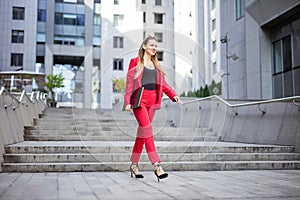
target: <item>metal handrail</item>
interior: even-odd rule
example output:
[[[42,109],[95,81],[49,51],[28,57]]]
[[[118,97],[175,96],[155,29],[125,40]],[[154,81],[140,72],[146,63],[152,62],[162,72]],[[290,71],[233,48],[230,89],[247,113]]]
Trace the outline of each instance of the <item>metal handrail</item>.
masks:
[[[36,96],[34,91],[30,94],[30,98],[24,89],[21,93],[13,92],[9,92],[6,88],[2,87],[1,86],[0,93],[0,99],[5,98],[5,96],[9,96],[11,99],[11,101],[8,106],[6,103],[4,106],[5,109],[9,107],[11,107],[15,110],[17,108],[21,105],[26,105],[27,107],[29,102],[33,104],[35,103],[34,100],[34,99],[37,101],[43,100],[46,98],[47,94],[39,92],[36,92]],[[20,95],[20,99],[19,99],[14,95]],[[14,102],[17,102],[17,106],[15,106]],[[4,92],[4,96],[3,94]],[[26,100],[25,98],[26,96]]]
[[[300,109],[300,104],[295,101],[295,98],[293,101],[293,104],[299,107]]]
[[[2,95],[4,91],[6,96],[7,94],[10,98],[11,97],[12,100],[10,104],[8,105],[4,105],[6,110],[7,107],[9,107],[14,104],[13,103],[15,100],[18,104],[19,103],[17,107],[13,106],[13,109],[18,108],[20,103],[21,103],[19,100],[6,89],[3,87],[1,89],[1,93],[0,94]]]
[[[231,108],[243,107],[244,106],[258,105],[258,109],[264,114],[266,113],[266,109],[264,110],[261,109],[260,106],[262,104],[278,102],[290,100],[293,100],[293,104],[299,107],[300,107],[300,104],[298,104],[294,101],[297,99],[300,99],[300,96],[287,97],[283,98],[266,100],[251,102],[236,104],[231,104],[222,98],[216,95],[213,95],[211,96],[198,99],[192,101],[184,102],[181,104],[184,105],[194,103],[205,100],[215,98],[222,102],[223,103],[227,106]],[[236,115],[239,114],[235,111],[234,111]]]
[[[5,90],[5,88],[3,87],[1,87],[0,93],[0,97]]]
[[[231,104],[222,98],[216,95],[214,95],[212,96],[206,97],[191,101],[185,102],[183,102],[183,105],[192,103],[196,103],[196,102],[205,100],[209,99],[216,98],[225,104],[229,107],[240,107],[244,106],[255,105],[269,103],[278,102],[282,101],[291,100],[300,99],[300,96],[296,96],[283,98],[277,99],[264,100],[260,101],[251,102],[236,104]]]
[[[23,90],[20,97],[20,100],[23,104],[28,105],[28,102],[33,103],[27,94],[25,90]],[[25,98],[26,96],[26,100]],[[24,102],[23,100],[24,98]]]
[[[27,101],[23,101],[25,91],[24,89],[21,93],[17,92],[9,92],[13,95],[19,95],[20,96],[19,101],[22,105],[23,104],[27,103]]]
[[[1,87],[0,92],[0,99],[1,99],[5,97],[5,95],[2,96],[2,95],[5,91],[5,88],[3,87]]]

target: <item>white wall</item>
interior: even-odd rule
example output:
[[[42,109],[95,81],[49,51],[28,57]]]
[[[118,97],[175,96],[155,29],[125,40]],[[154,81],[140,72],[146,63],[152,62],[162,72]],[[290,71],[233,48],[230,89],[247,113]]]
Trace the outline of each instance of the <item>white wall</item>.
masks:
[[[203,44],[199,44],[199,35],[203,35],[202,31],[199,34],[199,27],[198,23],[199,17],[199,11],[198,9],[202,4],[195,0],[175,0],[174,3],[174,41],[175,63],[176,77],[175,86],[179,94],[185,91],[185,92],[195,90],[199,85],[201,80],[203,80],[204,76],[200,68],[204,66],[199,65],[199,49],[203,49]]]
[[[37,11],[37,0],[28,1],[18,0],[12,0],[8,1],[0,1],[0,39],[0,71],[6,71],[15,70],[19,68],[10,68],[11,60],[11,53],[19,53],[23,54],[23,70],[31,71],[35,71],[36,49],[36,45]],[[12,20],[13,6],[25,8],[25,20]],[[24,30],[24,43],[11,43],[12,34],[12,30]]]
[[[113,1],[107,0],[102,0],[101,2],[102,30],[101,63],[101,109],[112,109],[113,98],[112,87],[112,80],[116,78],[125,77],[128,67],[131,58],[136,57],[139,46],[143,39],[142,25],[142,12],[136,10],[136,1],[118,1],[121,3],[118,5],[114,5]],[[124,71],[113,71],[113,58],[124,58]],[[124,37],[124,49],[119,49],[113,48],[113,36],[119,36]],[[114,18],[114,14],[119,14],[124,15],[123,25],[115,27],[113,25]]]
[[[245,25],[245,19],[244,17],[236,21],[235,12],[235,6],[234,1],[230,1],[222,0],[220,4],[220,25],[220,33],[222,38],[227,33],[230,40],[228,43],[228,56],[234,53],[238,55],[238,60],[234,61],[232,59],[228,59],[228,73],[230,74],[228,77],[229,85],[227,85],[227,77],[223,75],[223,79],[222,89],[223,93],[228,93],[225,91],[229,90],[229,98],[238,99],[242,99],[247,98],[247,85],[246,62]],[[221,44],[221,70],[226,73],[226,44]]]

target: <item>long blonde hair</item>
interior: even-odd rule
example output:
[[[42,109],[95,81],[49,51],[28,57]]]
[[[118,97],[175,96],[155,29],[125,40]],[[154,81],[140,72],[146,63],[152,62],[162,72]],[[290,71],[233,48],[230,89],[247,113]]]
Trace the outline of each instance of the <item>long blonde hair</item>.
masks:
[[[145,48],[144,50],[143,45],[147,45],[150,39],[151,40],[155,40],[157,43],[157,39],[153,36],[148,35],[144,40],[139,49],[138,54],[139,62],[137,66],[136,65],[136,70],[135,79],[140,75],[144,68],[144,60]],[[157,56],[157,52],[155,55],[151,56],[151,60],[153,63],[156,69],[157,69],[163,73],[163,75],[166,75],[161,66],[159,62]]]

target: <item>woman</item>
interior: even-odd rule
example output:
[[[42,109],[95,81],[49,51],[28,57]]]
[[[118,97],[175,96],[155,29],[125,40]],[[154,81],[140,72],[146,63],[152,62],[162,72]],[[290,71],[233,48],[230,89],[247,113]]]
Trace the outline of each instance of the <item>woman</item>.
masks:
[[[152,126],[152,121],[154,116],[155,110],[161,107],[162,94],[163,92],[174,102],[178,103],[181,101],[174,91],[166,82],[164,76],[165,74],[160,65],[156,53],[157,43],[156,38],[152,36],[147,36],[141,45],[138,52],[138,57],[131,59],[127,75],[126,91],[124,97],[124,110],[128,112],[132,110],[139,125],[137,131],[135,142],[132,152],[131,159],[132,163],[130,167],[131,176],[134,174],[136,178],[143,178],[143,176],[138,169],[138,165],[144,144],[150,161],[154,167],[154,172],[159,182],[159,180],[167,177],[169,175],[163,169],[160,164],[160,158],[157,153],[154,141]]]

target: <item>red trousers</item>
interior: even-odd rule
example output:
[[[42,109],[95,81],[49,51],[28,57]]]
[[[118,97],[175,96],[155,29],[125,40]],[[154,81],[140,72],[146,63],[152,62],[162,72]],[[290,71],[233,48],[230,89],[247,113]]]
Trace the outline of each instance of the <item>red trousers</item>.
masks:
[[[160,162],[160,157],[158,156],[154,142],[154,139],[152,125],[152,121],[155,113],[155,109],[153,109],[153,105],[155,104],[156,100],[156,90],[144,90],[141,100],[140,105],[140,107],[138,108],[133,109],[133,112],[137,121],[139,125],[137,131],[137,133],[131,157],[131,161],[134,163],[138,163],[143,149],[144,144],[146,149],[150,161],[153,165],[156,162]]]

